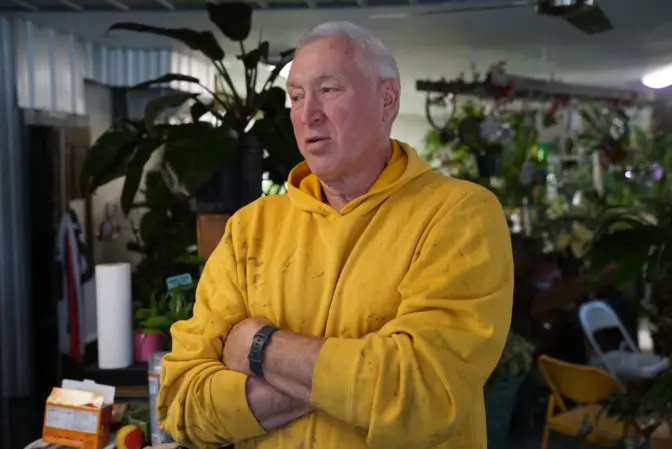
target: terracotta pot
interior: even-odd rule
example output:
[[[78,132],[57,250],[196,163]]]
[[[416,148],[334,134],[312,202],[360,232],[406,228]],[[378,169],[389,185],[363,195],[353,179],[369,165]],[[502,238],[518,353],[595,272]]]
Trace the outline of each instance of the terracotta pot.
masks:
[[[162,351],[167,337],[163,334],[159,333],[146,334],[141,330],[136,330],[134,334],[134,358],[135,362],[142,363],[147,362],[151,354],[155,352]]]

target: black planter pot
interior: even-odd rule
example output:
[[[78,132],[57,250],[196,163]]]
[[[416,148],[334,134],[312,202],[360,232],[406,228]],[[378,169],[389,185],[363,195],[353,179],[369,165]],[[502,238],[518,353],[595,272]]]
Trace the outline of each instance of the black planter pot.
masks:
[[[516,405],[518,393],[522,384],[526,376],[520,376],[485,388],[484,394],[486,413],[486,423],[488,447],[494,449],[506,449],[508,446],[509,434],[512,415]]]
[[[240,141],[236,150],[227,163],[195,194],[196,204],[196,212],[204,214],[232,214],[243,207],[259,198],[262,192],[263,160],[263,150],[253,136],[245,135]]]

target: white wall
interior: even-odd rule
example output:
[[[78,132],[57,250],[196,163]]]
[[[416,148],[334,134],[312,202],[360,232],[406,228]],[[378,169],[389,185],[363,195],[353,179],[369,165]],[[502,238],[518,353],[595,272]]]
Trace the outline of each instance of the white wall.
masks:
[[[421,115],[400,114],[397,118],[393,125],[392,132],[392,137],[413,146],[418,152],[422,152],[424,149],[424,138],[430,127],[430,126],[425,117]]]

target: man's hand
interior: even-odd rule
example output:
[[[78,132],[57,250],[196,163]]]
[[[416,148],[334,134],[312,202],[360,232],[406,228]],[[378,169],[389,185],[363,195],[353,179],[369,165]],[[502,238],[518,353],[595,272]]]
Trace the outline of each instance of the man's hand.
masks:
[[[249,368],[248,356],[254,335],[264,326],[270,324],[267,320],[251,317],[244,320],[233,326],[228,335],[224,344],[223,361],[228,369],[240,372],[248,375],[253,376]]]

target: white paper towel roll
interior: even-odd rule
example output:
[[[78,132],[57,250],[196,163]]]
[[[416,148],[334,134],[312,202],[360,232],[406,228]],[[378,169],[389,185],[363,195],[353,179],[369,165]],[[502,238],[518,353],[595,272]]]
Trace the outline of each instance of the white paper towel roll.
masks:
[[[98,348],[98,364],[100,369],[115,369],[129,367],[132,363],[132,315],[131,280],[131,267],[129,263],[119,263],[115,264],[100,264],[96,266],[96,293]]]

